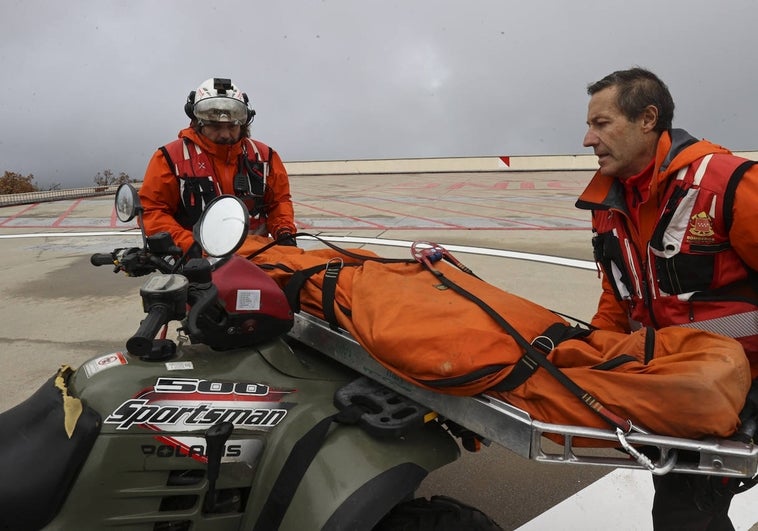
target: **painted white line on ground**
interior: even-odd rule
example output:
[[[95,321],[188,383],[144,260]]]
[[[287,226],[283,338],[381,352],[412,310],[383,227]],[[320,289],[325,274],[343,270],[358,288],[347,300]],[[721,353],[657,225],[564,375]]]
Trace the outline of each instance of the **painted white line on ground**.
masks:
[[[611,528],[626,531],[650,531],[652,527],[650,517],[653,495],[652,481],[648,472],[628,469],[616,469],[599,480],[558,504],[541,515],[520,527],[516,531],[537,531],[563,529],[581,529],[585,531],[606,531]],[[594,262],[487,248],[442,244],[450,251],[540,262],[583,269],[596,270]],[[758,527],[758,487],[735,497],[731,506],[730,515],[736,531],[756,531]],[[141,235],[138,230],[68,233],[64,232],[0,235],[0,239],[54,237],[117,236]],[[331,236],[319,235],[325,241],[410,248],[412,241],[373,238]],[[301,238],[315,240],[311,236]]]
[[[553,264],[568,267],[591,270],[596,270],[596,264],[591,261],[573,259],[553,256],[480,247],[440,244],[448,250],[457,252],[530,261]],[[329,242],[336,242],[410,248],[414,241],[360,237],[319,235],[318,237]],[[137,230],[127,230],[123,231],[95,232],[82,232],[78,233],[70,232],[12,234],[6,235],[0,235],[0,239],[47,237],[115,236],[139,234]],[[305,240],[311,240],[316,239],[309,236],[300,236]]]
[[[39,237],[50,238],[61,237],[110,236],[141,235],[139,230],[130,230],[98,232],[94,231],[73,233],[75,232],[56,232],[38,233],[10,234],[0,235],[0,239],[41,238]]]
[[[571,530],[594,531],[606,531],[610,529],[616,529],[624,531],[652,531],[652,523],[650,512],[652,507],[653,493],[651,474],[644,471],[625,469],[616,469],[602,478],[517,529],[517,531]],[[729,513],[736,531],[750,531],[758,522],[758,487],[734,497]]]
[[[448,245],[443,243],[439,245],[450,251],[481,255],[539,262],[596,271],[596,264],[591,261],[581,260],[538,254],[479,247],[455,245]],[[396,247],[410,248],[414,242],[410,241],[374,238],[331,236],[318,236],[323,239],[332,242],[337,242],[391,246]]]

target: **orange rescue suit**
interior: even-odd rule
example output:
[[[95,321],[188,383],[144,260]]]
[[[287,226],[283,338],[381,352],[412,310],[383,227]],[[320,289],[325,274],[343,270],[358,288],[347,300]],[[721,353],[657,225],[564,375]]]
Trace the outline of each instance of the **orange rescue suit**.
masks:
[[[662,133],[658,144],[648,199],[639,206],[637,224],[632,221],[620,191],[621,184],[613,178],[597,173],[577,202],[577,208],[592,209],[595,257],[603,272],[603,292],[592,324],[602,329],[629,332],[640,326],[662,327],[676,325],[702,329],[736,338],[741,342],[751,362],[753,377],[758,376],[758,299],[755,276],[758,267],[758,166],[731,154],[728,150],[704,140],[698,141],[681,129]]]
[[[245,138],[232,145],[216,144],[191,128],[186,128],[179,132],[179,140],[156,151],[149,162],[139,194],[144,210],[144,226],[148,236],[163,231],[168,232],[176,244],[186,252],[194,241],[191,228],[196,219],[187,216],[183,198],[184,186],[188,183],[195,184],[203,181],[210,198],[222,194],[235,195],[234,179],[240,170],[240,163],[243,150],[251,157],[261,157],[267,166],[261,213],[251,216],[250,232],[255,234],[272,235],[296,232],[288,176],[279,155],[265,144]],[[165,156],[171,151],[171,165]],[[180,155],[184,148],[189,158]],[[188,176],[183,168],[190,168]],[[195,201],[190,195],[189,202]]]

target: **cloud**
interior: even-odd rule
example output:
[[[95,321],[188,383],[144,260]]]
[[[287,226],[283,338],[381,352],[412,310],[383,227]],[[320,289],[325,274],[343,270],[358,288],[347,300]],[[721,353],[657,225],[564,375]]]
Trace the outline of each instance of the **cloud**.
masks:
[[[582,1],[538,0],[527,2],[476,0],[463,4],[449,0],[337,0],[254,3],[232,0],[211,5],[195,0],[78,1],[28,0],[4,3],[0,57],[4,97],[0,99],[2,169],[35,175],[39,183],[90,184],[94,175],[106,168],[140,178],[154,149],[171,140],[188,123],[182,108],[188,92],[209,76],[229,77],[249,94],[257,112],[253,135],[276,148],[288,160],[585,153],[581,146],[587,102],[586,84],[614,70],[640,64],[654,70],[669,84],[677,104],[675,125],[737,150],[756,150],[758,111],[752,101],[758,74],[749,61],[758,6],[751,0],[725,0],[717,5],[701,0]]]

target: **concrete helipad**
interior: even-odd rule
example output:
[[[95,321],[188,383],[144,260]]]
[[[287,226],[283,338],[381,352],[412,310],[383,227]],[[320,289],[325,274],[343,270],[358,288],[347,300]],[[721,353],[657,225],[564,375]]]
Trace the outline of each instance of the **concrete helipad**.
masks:
[[[574,209],[573,203],[592,173],[587,171],[555,172],[498,172],[314,176],[291,177],[298,227],[303,232],[348,240],[343,245],[356,248],[361,237],[394,241],[393,245],[370,245],[385,256],[408,256],[407,242],[425,240],[464,249],[454,254],[480,276],[495,285],[582,320],[590,320],[601,288],[591,261],[589,214]],[[0,325],[0,382],[5,392],[0,397],[0,412],[26,398],[64,362],[76,366],[92,356],[123,348],[124,341],[134,333],[143,314],[138,291],[143,280],[114,275],[108,267],[95,268],[88,263],[90,254],[141,243],[134,224],[120,224],[113,214],[112,197],[99,197],[0,208],[0,251],[2,258]],[[599,481],[615,481],[593,493],[593,503],[582,505],[580,490],[607,474],[611,469],[533,463],[493,446],[476,455],[466,454],[458,462],[432,474],[423,486],[422,494],[445,493],[483,508],[506,529],[578,529],[564,509],[553,520],[549,509],[564,500],[578,511],[582,530],[651,529],[648,518],[651,493],[649,475],[638,471],[619,479],[613,474]],[[493,256],[500,250],[573,259],[572,266]],[[740,529],[749,529],[757,517],[734,518]],[[740,496],[736,506],[758,498],[750,493]],[[311,247],[317,243],[301,238],[301,246]]]

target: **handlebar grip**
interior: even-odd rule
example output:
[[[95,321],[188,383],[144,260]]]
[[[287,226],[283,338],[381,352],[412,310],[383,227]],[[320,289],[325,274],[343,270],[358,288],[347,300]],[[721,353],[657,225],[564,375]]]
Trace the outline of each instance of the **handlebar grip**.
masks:
[[[112,265],[114,264],[114,259],[112,253],[96,253],[91,256],[90,260],[91,264],[95,266]]]
[[[169,319],[169,307],[163,304],[155,304],[150,309],[145,318],[141,323],[137,331],[126,343],[127,350],[132,354],[141,357],[149,356],[153,347],[153,341],[161,327],[167,323]]]

